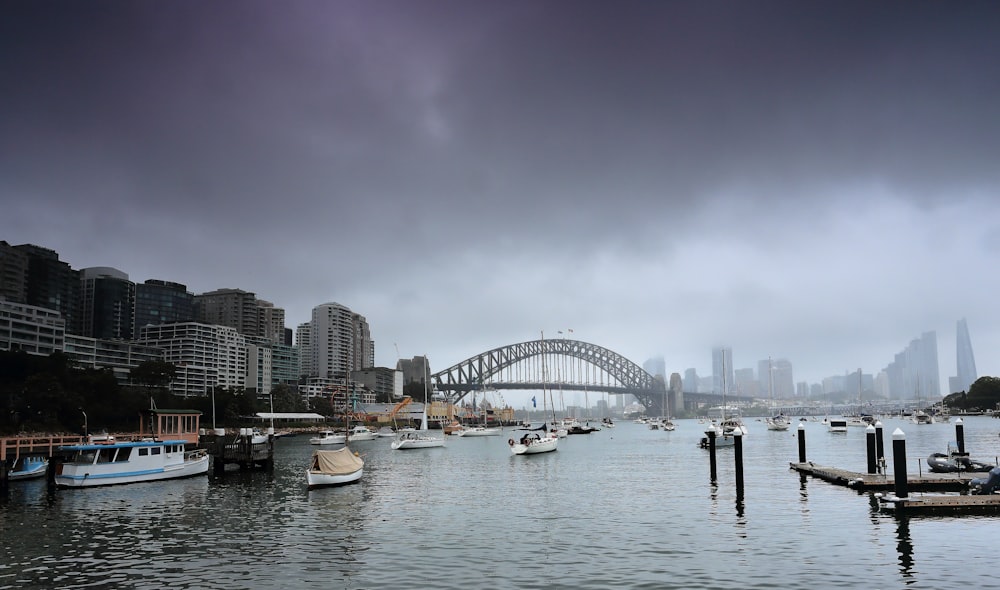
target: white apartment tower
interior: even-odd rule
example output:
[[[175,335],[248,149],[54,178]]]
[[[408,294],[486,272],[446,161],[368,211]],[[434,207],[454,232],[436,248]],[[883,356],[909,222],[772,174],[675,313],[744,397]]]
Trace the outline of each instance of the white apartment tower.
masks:
[[[138,342],[148,346],[156,346],[164,351],[164,360],[177,366],[176,378],[171,384],[171,392],[179,396],[206,395],[217,386],[242,389],[246,387],[248,353],[246,340],[235,328],[191,322],[141,326]]]
[[[308,348],[304,347],[300,349],[303,365],[310,367],[309,376],[333,379],[344,379],[350,376],[351,371],[373,367],[374,344],[371,339],[369,325],[364,317],[337,303],[326,303],[312,309],[312,320],[308,328],[309,338]]]

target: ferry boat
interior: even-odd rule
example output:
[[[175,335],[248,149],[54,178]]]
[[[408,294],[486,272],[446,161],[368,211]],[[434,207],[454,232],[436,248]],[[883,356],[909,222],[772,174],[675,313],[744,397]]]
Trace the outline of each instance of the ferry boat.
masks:
[[[185,451],[185,440],[162,440],[145,439],[137,441],[71,445],[60,447],[60,453],[71,453],[71,458],[57,465],[54,484],[61,488],[80,488],[154,481],[188,477],[207,474],[210,457],[204,449]]]

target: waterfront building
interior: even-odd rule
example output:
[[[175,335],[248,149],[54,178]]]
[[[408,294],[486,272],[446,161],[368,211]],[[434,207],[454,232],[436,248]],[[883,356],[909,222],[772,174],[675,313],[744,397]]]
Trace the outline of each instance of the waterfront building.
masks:
[[[0,350],[11,351],[23,351],[30,354],[47,356],[64,350],[65,328],[65,320],[57,310],[10,301],[0,298]]]
[[[80,270],[80,326],[79,335],[101,339],[131,340],[133,336],[133,316],[135,304],[135,285],[124,272],[110,267],[91,267]]]
[[[272,363],[272,347],[262,344],[255,344],[247,342],[247,374],[245,383],[247,388],[252,389],[261,397],[265,396],[270,393],[273,384]]]
[[[403,374],[401,370],[384,367],[373,367],[351,371],[351,380],[361,385],[374,393],[376,402],[389,403],[400,400],[403,395]]]
[[[188,291],[185,285],[179,283],[150,279],[135,286],[135,305],[133,334],[137,334],[140,327],[147,325],[155,325],[167,323],[178,323],[196,321],[194,295]]]
[[[429,361],[426,356],[415,356],[410,359],[398,359],[396,369],[403,374],[403,385],[414,383],[418,383],[422,384],[430,381],[430,374]]]
[[[128,383],[132,370],[142,362],[164,361],[163,351],[159,348],[140,344],[130,341],[100,339],[78,335],[66,334],[64,342],[64,353],[75,365],[92,369],[111,369],[118,383],[123,385]]]
[[[146,345],[160,347],[164,352],[164,361],[172,363],[177,367],[176,379],[171,383],[171,392],[182,396],[207,394],[217,386],[242,389],[246,387],[248,353],[246,339],[232,327],[206,324],[195,322],[185,322],[141,327],[138,341]]]

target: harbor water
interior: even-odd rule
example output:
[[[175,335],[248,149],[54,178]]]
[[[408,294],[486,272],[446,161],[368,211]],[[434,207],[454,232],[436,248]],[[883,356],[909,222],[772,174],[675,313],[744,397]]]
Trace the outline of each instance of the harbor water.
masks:
[[[674,432],[651,430],[644,425],[621,421],[616,428],[561,439],[556,453],[512,457],[507,442],[518,430],[495,437],[448,437],[445,448],[393,452],[388,438],[351,444],[367,463],[361,484],[307,491],[304,474],[313,447],[304,435],[276,440],[274,473],[233,471],[186,480],[48,492],[44,481],[14,482],[0,506],[0,588],[323,588],[327,589],[612,588],[757,589],[776,588],[939,588],[989,585],[995,576],[997,517],[984,516],[900,517],[878,512],[875,497],[804,476],[788,468],[798,460],[797,421],[785,432],[768,431],[762,421],[749,420],[743,449],[745,494],[736,495],[734,449],[718,449],[718,481],[711,483],[708,452],[697,447],[705,424],[680,419]],[[832,435],[821,422],[805,422],[808,461],[863,472],[867,469],[864,428]],[[883,421],[885,446],[891,473],[891,434],[898,428],[906,433],[909,472],[926,471],[925,457],[955,441],[955,421],[924,426],[893,417]],[[964,418],[966,447],[973,457],[993,461],[1000,455],[1000,421],[987,417]]]

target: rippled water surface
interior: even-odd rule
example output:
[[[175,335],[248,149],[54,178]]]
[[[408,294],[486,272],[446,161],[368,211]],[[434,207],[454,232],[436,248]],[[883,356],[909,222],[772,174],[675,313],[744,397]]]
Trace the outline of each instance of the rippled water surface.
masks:
[[[514,458],[507,449],[507,437],[448,438],[445,448],[392,452],[388,439],[352,444],[366,461],[366,475],[360,485],[307,491],[303,471],[313,448],[305,436],[277,440],[275,472],[242,472],[177,481],[48,493],[43,481],[12,483],[8,498],[0,505],[0,588],[586,588],[942,588],[981,584],[995,573],[995,541],[1000,517],[923,517],[906,519],[878,513],[871,496],[801,476],[788,467],[799,456],[795,431],[771,432],[754,420],[744,444],[745,495],[737,501],[733,448],[718,450],[718,484],[709,482],[708,452],[695,447],[704,425],[681,419],[675,432],[652,431],[641,425],[621,422],[617,428],[561,439],[558,452]],[[839,435],[829,434],[822,423],[806,423],[807,459],[860,472],[867,468],[863,428]],[[885,443],[891,463],[891,432],[905,430],[909,471],[926,469],[923,459],[955,439],[955,423],[921,426],[894,419],[885,420]],[[966,444],[973,457],[992,460],[1000,453],[1000,421],[985,416],[965,419]]]

